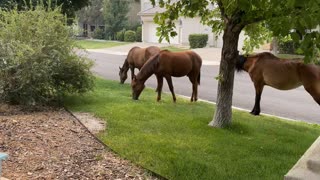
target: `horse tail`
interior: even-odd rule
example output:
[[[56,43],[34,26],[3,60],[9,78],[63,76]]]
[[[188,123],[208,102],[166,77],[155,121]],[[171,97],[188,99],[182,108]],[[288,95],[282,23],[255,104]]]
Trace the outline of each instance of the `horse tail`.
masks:
[[[192,52],[193,55],[192,56],[193,61],[192,61],[193,63],[193,67],[199,67],[199,73],[197,79],[198,85],[200,85],[200,78],[201,74],[200,76],[201,72],[202,61],[201,57],[197,54],[198,53]]]

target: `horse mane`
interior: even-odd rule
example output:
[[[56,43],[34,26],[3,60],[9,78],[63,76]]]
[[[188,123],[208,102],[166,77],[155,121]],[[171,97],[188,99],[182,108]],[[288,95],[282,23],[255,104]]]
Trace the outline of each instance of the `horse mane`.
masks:
[[[236,61],[235,68],[237,72],[241,72],[243,69],[243,67],[247,57],[246,57],[243,55],[239,55],[238,59]]]
[[[261,58],[273,60],[278,60],[280,59],[271,53],[267,52],[263,52],[261,53],[249,55],[239,55],[237,60],[236,61],[235,68],[237,72],[239,72],[243,70],[244,63],[246,62],[247,58],[254,58],[259,59]]]
[[[154,73],[159,63],[159,57],[160,53],[158,53],[158,54],[151,57],[150,57],[147,61],[142,67],[136,77],[140,80],[145,81]]]
[[[120,69],[120,73],[125,72],[123,73],[127,73],[129,69],[129,64],[127,58],[126,58],[121,68]]]

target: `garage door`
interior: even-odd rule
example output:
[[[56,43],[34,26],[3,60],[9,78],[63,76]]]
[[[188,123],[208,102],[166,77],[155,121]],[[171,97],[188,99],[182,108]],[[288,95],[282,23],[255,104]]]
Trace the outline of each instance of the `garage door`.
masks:
[[[143,41],[145,42],[158,43],[159,37],[157,36],[156,35],[157,30],[156,29],[158,25],[152,22],[144,22],[143,25]],[[178,35],[173,38],[170,38],[170,43],[173,44],[179,44],[179,35]],[[162,43],[169,43],[164,40],[163,39]],[[178,31],[177,33],[179,33]]]

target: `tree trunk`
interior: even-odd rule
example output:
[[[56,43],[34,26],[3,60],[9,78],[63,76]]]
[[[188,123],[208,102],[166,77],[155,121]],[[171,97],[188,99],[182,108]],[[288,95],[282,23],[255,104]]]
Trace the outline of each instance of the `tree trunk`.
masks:
[[[219,72],[218,92],[217,97],[217,105],[215,113],[213,120],[209,124],[209,126],[217,127],[222,128],[231,125],[232,115],[232,101],[233,91],[234,77],[235,61],[239,54],[238,50],[238,42],[240,33],[242,28],[236,27],[235,24],[228,23],[224,31],[223,38],[223,44],[221,56],[221,60]]]
[[[271,43],[272,45],[272,53],[276,55],[278,54],[278,42],[276,38],[273,38]]]

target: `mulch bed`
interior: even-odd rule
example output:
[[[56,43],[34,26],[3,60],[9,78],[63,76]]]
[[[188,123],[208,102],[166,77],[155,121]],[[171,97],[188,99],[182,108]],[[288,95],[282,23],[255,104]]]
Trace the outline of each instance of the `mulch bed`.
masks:
[[[33,111],[25,110],[18,106],[11,106],[0,103],[0,152],[5,152],[9,154],[9,158],[3,162],[3,176],[9,179],[91,179],[158,179],[143,169],[134,165],[128,161],[122,159],[111,151],[107,149],[101,144],[73,117],[63,109],[42,108],[41,111]]]

